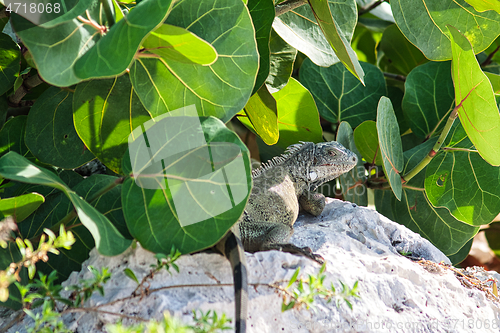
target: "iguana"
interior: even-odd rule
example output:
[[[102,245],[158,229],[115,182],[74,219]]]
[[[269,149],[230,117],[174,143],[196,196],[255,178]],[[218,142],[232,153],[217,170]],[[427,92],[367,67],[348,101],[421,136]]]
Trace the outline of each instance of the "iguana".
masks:
[[[314,193],[317,187],[351,170],[357,163],[357,156],[336,141],[315,144],[311,142],[303,142],[289,146],[283,155],[274,158],[252,172],[253,186],[249,200],[242,216],[227,235],[216,246],[230,261],[232,266],[235,290],[236,318],[235,326],[236,332],[241,333],[246,332],[247,300],[247,281],[246,262],[243,249],[249,252],[272,250],[301,254],[322,264],[323,258],[315,253],[308,247],[300,248],[288,242],[293,233],[293,225],[298,217],[299,207],[317,217],[321,213],[325,205],[325,195],[318,193]]]

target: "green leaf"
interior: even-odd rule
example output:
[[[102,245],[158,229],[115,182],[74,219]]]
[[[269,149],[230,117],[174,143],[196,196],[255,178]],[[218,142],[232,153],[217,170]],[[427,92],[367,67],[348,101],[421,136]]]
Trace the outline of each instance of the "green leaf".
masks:
[[[18,13],[35,24],[44,28],[49,28],[74,19],[88,8],[93,8],[98,6],[98,0],[66,0],[63,2],[53,2],[45,0],[35,2],[38,3],[44,3],[46,6],[46,10],[52,7],[52,11],[49,14],[48,10],[40,11],[36,10],[31,12],[29,7],[27,13],[22,10],[22,8],[16,12]],[[13,5],[12,9],[16,9],[17,4],[15,8]],[[48,7],[49,3],[52,6]],[[12,4],[12,1],[8,2]],[[59,5],[59,7],[55,6]]]
[[[313,99],[309,91],[293,78],[290,78],[287,85],[279,91],[272,94],[277,103],[279,139],[276,145],[282,148],[285,148],[292,144],[297,143],[299,138],[304,141],[317,142],[322,142],[322,129],[319,120],[319,116]],[[249,128],[255,131],[252,125],[248,119],[240,116],[238,119]]]
[[[450,33],[446,30],[446,25],[451,25],[462,31],[471,42],[476,53],[483,51],[500,35],[500,17],[496,12],[490,11],[482,13],[477,12],[473,7],[462,0],[449,1],[443,0],[395,0],[390,2],[392,11],[396,24],[408,40],[422,51],[428,59],[437,61],[448,60],[452,58],[452,51],[449,42],[451,38]]]
[[[25,143],[25,133],[27,117],[28,116],[22,115],[9,119],[4,125],[0,131],[0,156],[10,151],[14,151],[26,157],[31,160],[34,160],[34,157],[28,149]]]
[[[218,56],[214,47],[202,39],[186,29],[167,24],[162,24],[147,37],[142,44],[146,51],[157,55],[166,60],[176,61],[188,64],[211,65],[216,61]]]
[[[266,84],[270,92],[273,93],[282,89],[287,83],[292,74],[294,64],[297,53],[297,50],[284,41],[273,29],[271,33],[269,44],[271,54],[270,55],[270,62],[269,75],[266,80]]]
[[[454,218],[446,208],[436,208],[431,205],[424,190],[425,172],[420,172],[406,184],[403,188],[401,201],[396,200],[395,196],[391,194],[391,205],[395,220],[427,239],[437,247],[445,254],[449,256],[456,253],[471,239],[477,234],[479,228],[461,222]],[[432,148],[437,140],[437,138],[433,138],[418,146],[404,153],[405,161],[403,173],[407,173],[423,160]],[[378,191],[389,193],[389,191]]]
[[[69,86],[79,82],[81,79],[76,76],[73,69],[75,62],[83,53],[94,45],[99,40],[100,36],[92,26],[85,24],[76,19],[61,24],[53,27],[47,28],[36,26],[18,15],[11,15],[11,22],[16,32],[30,52],[42,79],[48,83],[58,86]],[[97,22],[103,23],[99,20],[98,5],[94,8],[89,10],[91,18]]]
[[[270,64],[270,37],[273,21],[275,17],[274,0],[249,0],[247,7],[248,7],[255,29],[255,34],[259,56],[259,68],[254,88],[252,94],[256,93],[264,83],[269,74]]]
[[[274,30],[289,44],[303,53],[319,66],[330,66],[340,61],[338,57],[323,34],[323,32],[317,22],[310,6],[304,5],[283,14],[275,18],[273,25]],[[357,9],[355,1],[349,0],[342,0],[338,1],[328,0],[329,7],[331,14],[335,19],[335,27],[345,47],[350,47],[350,42],[356,26],[357,16]]]
[[[400,88],[397,86],[388,85],[387,88],[388,93],[387,96],[391,101],[393,105],[400,129],[400,134],[404,134],[410,129],[407,118],[405,117],[402,106],[403,97],[404,97],[403,87]]]
[[[500,168],[489,164],[481,158],[468,138],[462,126],[457,122],[449,133],[450,138],[445,150],[437,154],[431,161],[427,167],[426,172],[425,188],[428,197],[433,206],[447,208],[456,219],[474,226],[488,224],[500,213]]]
[[[212,115],[226,122],[244,107],[253,89],[258,68],[258,58],[252,22],[248,11],[241,1],[235,1],[228,4],[204,0],[186,0],[175,4],[172,11],[167,18],[166,23],[185,28],[192,32],[212,45],[216,50],[219,56],[216,62],[211,66],[192,65],[160,59],[137,59],[131,67],[130,77],[135,90],[141,101],[150,114],[154,117],[176,109],[195,104],[199,115],[204,116]]]
[[[18,223],[25,219],[42,204],[45,200],[43,196],[37,193],[31,193],[11,198],[0,199],[0,216],[8,216],[12,215],[15,216],[15,221]]]
[[[277,104],[273,96],[270,94],[265,85],[263,85],[248,101],[244,109],[244,114],[247,116],[251,123],[253,128],[260,137],[266,144],[271,145],[275,144],[278,141],[279,135],[277,117]]]
[[[125,180],[122,186],[122,196],[123,210],[128,228],[133,237],[138,240],[145,249],[157,253],[169,253],[173,245],[182,253],[194,252],[214,245],[229,229],[241,215],[247,202],[251,187],[250,162],[247,148],[233,131],[228,130],[221,121],[213,117],[203,118],[183,116],[165,117],[151,127],[152,122],[144,125],[146,132],[129,145],[129,149],[123,160],[123,171],[134,176]]]
[[[74,68],[76,76],[83,80],[94,78],[108,77],[118,75],[124,72],[130,65],[141,43],[148,34],[157,27],[165,20],[171,4],[171,0],[143,0],[135,6],[133,10],[128,13],[125,19],[121,20],[114,24],[108,32],[89,50],[76,61]]]
[[[449,255],[448,257],[453,265],[455,266],[464,261],[469,254],[472,246],[473,240],[474,239],[470,239],[458,252],[452,255]],[[489,229],[487,229],[488,230],[484,230],[486,235]]]
[[[66,90],[63,90],[55,87],[51,87],[44,92],[36,101],[29,113],[26,125],[26,144],[30,150],[41,162],[67,169],[74,169],[86,163],[95,158],[95,157],[85,146],[82,141],[78,136],[73,125],[73,94]]]
[[[77,85],[73,99],[74,119],[75,129],[87,148],[102,162],[110,169],[117,173],[121,173],[121,160],[127,148],[127,140],[133,129],[151,118],[139,100],[130,82],[128,74],[112,79],[84,81]]]
[[[62,180],[47,170],[39,168],[15,152],[9,152],[0,158],[0,176],[10,179],[35,184],[39,184],[53,187],[61,190],[69,197],[73,204],[81,221],[92,234],[95,241],[97,250],[102,254],[110,256],[120,254],[130,245],[131,241],[124,238],[111,223],[107,218],[100,213],[73,191],[66,186]]]
[[[3,33],[0,33],[0,95],[1,95],[8,91],[13,85],[16,79],[19,74],[20,66],[20,62],[21,56],[19,46],[13,41],[11,37]]]
[[[330,45],[339,59],[353,75],[357,78],[364,84],[364,74],[356,55],[350,44],[350,40],[347,40],[343,35],[343,33],[333,19],[328,2],[324,0],[310,0],[309,3],[317,22]]]
[[[461,122],[468,136],[482,157],[489,163],[496,166],[500,166],[500,115],[496,103],[491,84],[486,76],[482,71],[474,55],[474,52],[467,38],[463,35],[455,28],[447,25],[452,37],[453,62],[452,63],[452,75],[455,87],[455,105],[462,105],[458,109],[458,114]]]
[[[128,239],[132,238],[127,229],[122,210],[121,201],[121,185],[117,185],[94,201],[90,202],[90,198],[94,196],[97,192],[112,185],[118,178],[114,176],[97,174],[86,178],[73,188],[76,193],[87,201],[96,209],[109,220],[124,237]],[[94,247],[95,243],[92,235],[82,223],[79,218],[75,218],[66,224],[67,228],[71,228],[71,232],[75,235],[75,241],[70,250],[60,249],[60,254],[56,256],[49,253],[49,261],[45,264],[36,265],[41,272],[48,274],[53,270],[57,270],[60,281],[67,279],[72,272],[81,268],[81,264],[89,258],[90,252]],[[52,205],[44,218],[43,214],[32,221],[31,229],[35,229],[36,225],[41,230],[40,221],[51,220],[56,223],[73,210],[73,204],[63,195],[57,205]],[[54,225],[50,224],[45,227],[51,227]]]
[[[419,49],[414,46],[408,41],[395,24],[394,24],[385,29],[381,40],[379,44],[380,48],[393,66],[397,68],[402,74],[406,75],[411,72],[412,69],[428,61]]]
[[[487,11],[489,10],[493,10],[500,14],[500,2],[497,0],[490,1],[482,0],[465,0],[468,4],[472,5],[476,11],[481,12]]]
[[[131,269],[127,268],[124,269],[124,274],[128,277],[134,281],[138,284],[139,284],[139,282],[135,274]]]
[[[454,91],[453,82],[451,76],[451,67],[450,62],[430,62],[415,68],[410,73],[405,82],[405,93],[402,104],[405,115],[408,121],[413,133],[419,137],[424,138],[437,131],[443,128],[447,118],[454,106]]]
[[[290,279],[290,280],[286,288],[284,289],[287,289],[291,287],[295,282],[297,279],[300,272],[300,265],[295,271],[291,278]]]
[[[358,159],[357,166],[350,171],[344,174],[339,177],[344,201],[349,201],[361,206],[368,206],[368,196],[364,183],[366,178],[365,173],[364,163],[361,158],[361,155],[357,149],[354,141],[353,130],[347,122],[341,122],[338,129],[337,134],[336,141],[357,155]]]
[[[377,126],[375,121],[368,120],[362,123],[354,129],[354,141],[356,146],[359,150],[361,156],[369,163],[373,163],[381,166],[383,163],[382,156],[380,151],[377,130]]]
[[[397,199],[401,201],[402,183],[400,172],[402,171],[404,163],[401,139],[399,132],[399,128],[395,114],[390,100],[386,97],[381,97],[377,110],[377,129],[379,144],[383,162],[383,166],[386,177]]]
[[[302,64],[300,71],[300,79],[304,86],[310,90],[317,104],[320,115],[327,120],[334,123],[339,123],[342,121],[346,121],[354,128],[366,120],[374,120],[376,117],[376,108],[380,97],[387,94],[386,84],[382,72],[376,66],[365,63],[360,63],[365,73],[365,80],[366,84],[364,87],[353,75],[352,76],[342,64],[336,64],[327,68],[316,66],[310,60],[306,59]]]

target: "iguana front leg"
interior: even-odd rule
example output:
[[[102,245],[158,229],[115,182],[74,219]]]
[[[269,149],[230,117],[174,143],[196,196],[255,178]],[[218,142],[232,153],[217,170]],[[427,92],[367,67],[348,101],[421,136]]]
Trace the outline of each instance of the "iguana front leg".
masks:
[[[274,250],[303,255],[321,264],[325,261],[321,256],[312,252],[311,248],[307,247],[302,248],[294,245],[288,242],[293,234],[293,227],[287,224],[278,224],[270,222],[245,222],[240,224],[240,232],[243,245],[246,251],[253,252],[270,250]]]
[[[322,213],[325,206],[326,200],[325,196],[321,193],[307,192],[299,196],[298,200],[301,208],[309,213],[314,216],[318,216]]]

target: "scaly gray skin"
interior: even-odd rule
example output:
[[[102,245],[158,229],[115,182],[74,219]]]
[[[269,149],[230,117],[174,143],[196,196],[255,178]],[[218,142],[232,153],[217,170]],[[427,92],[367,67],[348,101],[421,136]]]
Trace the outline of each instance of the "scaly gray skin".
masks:
[[[286,252],[301,254],[323,264],[323,259],[320,255],[314,254],[309,247],[301,248],[289,243],[300,207],[315,216],[320,215],[325,205],[325,196],[319,193],[314,193],[317,187],[351,170],[357,163],[357,156],[336,141],[315,144],[310,142],[305,142],[289,146],[283,155],[275,158],[252,172],[253,186],[248,203],[242,217],[235,225],[217,247],[231,262],[235,287],[236,311],[236,332],[242,333],[246,332],[247,302],[247,277],[246,262],[243,249],[250,252],[270,250],[278,250]]]
[[[251,252],[270,250],[274,249],[294,253],[299,253],[319,262],[323,262],[320,256],[313,254],[309,248],[300,248],[288,243],[293,233],[293,226],[298,216],[300,207],[314,216],[320,215],[325,205],[325,195],[318,193],[314,193],[317,187],[351,170],[357,163],[357,156],[336,141],[315,144],[308,142],[298,144],[288,147],[286,153],[253,172],[254,186],[242,219],[237,224],[245,250]]]

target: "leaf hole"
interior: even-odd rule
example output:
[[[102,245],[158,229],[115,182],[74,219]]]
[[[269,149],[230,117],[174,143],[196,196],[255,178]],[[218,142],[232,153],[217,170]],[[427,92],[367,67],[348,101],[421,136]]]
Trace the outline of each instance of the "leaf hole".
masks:
[[[440,175],[437,180],[436,183],[437,186],[442,187],[445,185],[448,174],[442,174],[444,175]]]

